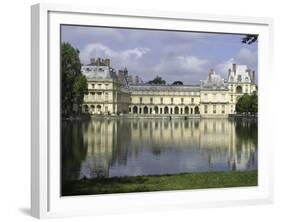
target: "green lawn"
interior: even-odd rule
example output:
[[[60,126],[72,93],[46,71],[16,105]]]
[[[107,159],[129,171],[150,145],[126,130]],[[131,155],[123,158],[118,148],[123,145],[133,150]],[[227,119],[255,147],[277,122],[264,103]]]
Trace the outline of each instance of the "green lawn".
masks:
[[[180,190],[188,189],[211,188],[236,187],[245,186],[257,186],[257,171],[247,171],[245,172],[218,172],[196,173],[183,173],[170,175],[152,176],[144,176],[115,178],[93,179],[84,179],[76,181],[64,181],[62,185],[62,196],[79,195],[99,194],[118,193],[136,192],[155,191]]]

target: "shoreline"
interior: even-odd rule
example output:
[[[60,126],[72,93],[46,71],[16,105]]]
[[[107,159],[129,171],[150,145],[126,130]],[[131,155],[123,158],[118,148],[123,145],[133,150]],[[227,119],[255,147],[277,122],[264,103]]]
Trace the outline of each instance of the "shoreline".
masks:
[[[65,121],[70,120],[80,120],[101,119],[170,119],[168,120],[177,119],[187,120],[190,119],[231,119],[229,120],[238,119],[257,120],[259,116],[255,115],[243,115],[239,114],[223,115],[202,115],[198,114],[194,115],[168,115],[162,114],[164,115],[148,114],[144,114],[140,115],[132,114],[112,115],[93,114],[95,115],[84,115],[67,117],[63,117],[60,119]]]
[[[256,169],[251,171],[239,171],[217,172],[208,172],[186,173],[171,174],[161,175],[139,176],[115,177],[111,178],[89,179],[62,181],[62,196],[88,195],[99,194],[125,193],[138,192],[167,191],[199,189],[221,188],[258,186],[258,174]]]

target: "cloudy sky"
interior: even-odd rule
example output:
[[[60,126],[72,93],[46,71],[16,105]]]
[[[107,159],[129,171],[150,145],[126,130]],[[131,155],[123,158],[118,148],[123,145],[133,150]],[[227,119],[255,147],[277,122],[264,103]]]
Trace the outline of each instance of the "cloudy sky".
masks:
[[[116,28],[109,28],[78,26],[62,26],[61,31],[62,36],[62,41],[71,43],[76,48],[80,49],[80,59],[83,64],[88,64],[91,58],[99,57],[104,58],[106,57],[111,59],[111,66],[116,69],[127,67],[129,74],[138,75],[142,77],[144,81],[148,81],[159,75],[169,83],[179,80],[186,84],[199,84],[200,80],[206,79],[209,69],[213,68],[218,73],[226,78],[228,67],[233,63],[244,64],[257,71],[257,43],[250,45],[242,44],[241,39],[244,35],[204,33],[183,32]]]

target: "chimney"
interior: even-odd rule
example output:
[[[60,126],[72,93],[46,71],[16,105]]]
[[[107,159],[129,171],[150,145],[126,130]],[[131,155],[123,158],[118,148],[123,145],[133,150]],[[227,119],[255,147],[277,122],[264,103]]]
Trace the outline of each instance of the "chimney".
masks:
[[[252,74],[252,81],[254,84],[255,80],[255,71],[253,69]]]
[[[95,62],[95,58],[91,58],[90,60],[90,64],[95,65],[96,61]]]
[[[101,65],[101,58],[99,56],[96,61],[96,65],[99,66]]]
[[[231,69],[229,67],[228,72],[228,77],[230,77],[231,73]]]
[[[124,74],[126,78],[128,75],[128,71],[126,67],[124,69]]]
[[[135,80],[136,84],[139,84],[139,76],[136,75],[135,79],[137,80]]]
[[[234,66],[232,68],[235,75],[236,75],[236,64],[231,65]]]
[[[211,79],[211,75],[214,74],[214,70],[212,69],[210,69],[209,74],[209,81]]]
[[[111,59],[108,58],[104,59],[103,63],[107,66],[111,67],[110,66],[110,60]]]

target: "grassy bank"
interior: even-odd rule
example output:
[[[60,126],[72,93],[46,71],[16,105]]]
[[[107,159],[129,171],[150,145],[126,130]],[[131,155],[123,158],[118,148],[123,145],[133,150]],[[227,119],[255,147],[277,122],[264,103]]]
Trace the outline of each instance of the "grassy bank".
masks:
[[[91,180],[87,179],[76,181],[64,181],[63,183],[62,196],[79,195],[99,194],[116,193],[139,192],[150,191],[180,190],[187,189],[212,188],[232,187],[249,186],[257,186],[257,171],[247,171],[245,172],[219,172],[197,173],[185,173],[169,175],[153,176],[146,176],[128,177],[116,178],[94,179]]]

